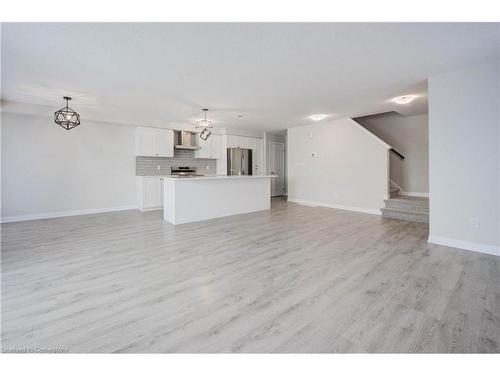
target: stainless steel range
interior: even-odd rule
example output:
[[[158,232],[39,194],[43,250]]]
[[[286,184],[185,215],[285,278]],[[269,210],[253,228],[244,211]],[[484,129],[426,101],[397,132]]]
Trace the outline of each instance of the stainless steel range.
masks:
[[[189,167],[179,166],[177,167],[171,167],[171,175],[174,176],[180,177],[184,177],[203,176],[197,173],[197,168],[195,167]]]

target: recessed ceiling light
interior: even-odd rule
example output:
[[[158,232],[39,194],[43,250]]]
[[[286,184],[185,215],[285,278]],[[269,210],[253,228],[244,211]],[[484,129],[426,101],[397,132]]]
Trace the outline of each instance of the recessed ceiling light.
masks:
[[[329,116],[325,114],[313,114],[315,115],[310,115],[309,118],[314,121],[320,121],[326,118],[327,117]]]
[[[397,104],[407,104],[413,101],[417,96],[415,95],[406,95],[402,96],[396,97],[390,100]]]

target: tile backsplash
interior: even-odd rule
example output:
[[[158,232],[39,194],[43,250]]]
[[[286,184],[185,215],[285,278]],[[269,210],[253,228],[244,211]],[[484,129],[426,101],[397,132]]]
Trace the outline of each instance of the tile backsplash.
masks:
[[[182,150],[174,149],[174,157],[152,157],[136,156],[136,175],[139,176],[165,175],[169,175],[172,166],[185,166],[196,167],[199,174],[210,175],[216,175],[216,160],[212,159],[194,159],[194,150]],[[161,168],[158,170],[158,166]]]

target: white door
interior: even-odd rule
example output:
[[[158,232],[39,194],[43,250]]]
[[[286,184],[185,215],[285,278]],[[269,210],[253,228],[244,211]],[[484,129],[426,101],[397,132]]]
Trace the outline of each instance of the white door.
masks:
[[[270,174],[279,176],[271,179],[271,196],[279,196],[284,194],[284,144],[276,142],[271,142],[270,149]]]

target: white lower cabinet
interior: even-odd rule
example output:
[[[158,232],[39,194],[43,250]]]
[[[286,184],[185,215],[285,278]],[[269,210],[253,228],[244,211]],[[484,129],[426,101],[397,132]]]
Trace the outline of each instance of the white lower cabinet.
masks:
[[[164,189],[164,181],[163,177],[159,176],[137,176],[137,198],[138,210],[145,211],[163,209]]]

